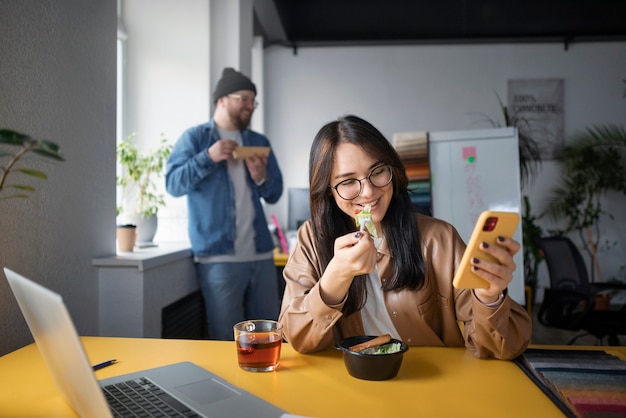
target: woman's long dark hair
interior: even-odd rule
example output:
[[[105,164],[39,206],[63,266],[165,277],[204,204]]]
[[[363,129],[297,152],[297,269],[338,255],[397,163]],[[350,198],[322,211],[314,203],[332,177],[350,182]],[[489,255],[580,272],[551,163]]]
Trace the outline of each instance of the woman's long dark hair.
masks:
[[[361,148],[365,153],[379,162],[391,166],[393,173],[393,196],[384,218],[381,223],[384,235],[394,258],[392,277],[384,285],[383,290],[418,289],[424,284],[425,270],[417,224],[408,191],[408,181],[404,167],[396,151],[385,137],[371,123],[352,115],[347,115],[327,124],[320,129],[312,144],[309,161],[310,204],[313,233],[319,257],[319,267],[323,272],[334,255],[334,242],[336,238],[355,230],[354,220],[337,206],[329,186],[337,147],[342,143],[351,143]],[[355,277],[351,285],[343,312],[346,316],[364,307],[366,298],[365,275]]]

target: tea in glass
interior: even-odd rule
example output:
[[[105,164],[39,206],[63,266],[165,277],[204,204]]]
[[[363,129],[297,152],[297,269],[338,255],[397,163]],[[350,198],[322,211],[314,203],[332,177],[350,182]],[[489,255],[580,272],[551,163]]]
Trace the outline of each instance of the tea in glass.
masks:
[[[282,342],[282,324],[276,321],[266,320],[249,320],[238,323],[234,327],[234,334],[237,350],[238,361],[241,368],[248,371],[256,372],[273,371],[278,367],[280,359],[280,354]]]

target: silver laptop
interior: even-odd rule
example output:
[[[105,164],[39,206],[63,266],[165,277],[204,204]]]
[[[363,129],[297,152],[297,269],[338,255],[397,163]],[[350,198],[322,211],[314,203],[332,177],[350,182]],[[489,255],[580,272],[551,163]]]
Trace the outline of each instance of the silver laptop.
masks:
[[[179,412],[184,416],[221,417],[281,417],[285,412],[256,396],[233,385],[214,374],[190,362],[182,362],[98,381],[95,376],[93,370],[64,303],[60,295],[4,267],[7,278],[37,345],[58,389],[77,414],[82,417],[104,417],[117,415],[111,408],[107,400],[111,403],[110,396],[105,397],[103,388],[123,382],[146,378],[145,386],[152,384],[160,386],[166,394],[159,396],[160,400],[170,404],[170,412],[166,416],[175,416]],[[181,413],[187,409],[187,415]]]

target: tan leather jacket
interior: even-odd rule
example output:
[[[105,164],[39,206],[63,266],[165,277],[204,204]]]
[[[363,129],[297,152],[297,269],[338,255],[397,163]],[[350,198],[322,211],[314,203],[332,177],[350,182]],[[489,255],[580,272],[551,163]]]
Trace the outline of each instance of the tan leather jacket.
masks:
[[[498,308],[491,308],[484,305],[468,290],[455,289],[452,285],[452,278],[466,246],[455,229],[444,221],[421,215],[416,215],[421,236],[422,251],[427,269],[425,286],[417,291],[384,292],[385,303],[390,316],[403,341],[412,346],[465,346],[478,358],[513,359],[526,349],[531,337],[531,321],[525,309],[507,296]],[[286,285],[279,321],[284,325],[284,337],[299,352],[310,353],[331,347],[342,338],[365,334],[359,311],[345,318],[341,311],[342,305],[328,306],[322,301],[318,282],[322,274],[313,242],[311,224],[309,220],[299,229],[297,244],[290,255],[284,270]],[[391,276],[393,259],[384,239],[379,250],[378,268],[381,281]],[[462,332],[457,321],[464,325]]]

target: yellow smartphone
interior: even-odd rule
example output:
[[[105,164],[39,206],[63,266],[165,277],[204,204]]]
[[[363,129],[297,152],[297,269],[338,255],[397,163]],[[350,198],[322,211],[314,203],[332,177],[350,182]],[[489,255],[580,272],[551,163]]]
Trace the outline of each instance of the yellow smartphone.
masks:
[[[491,245],[496,245],[497,237],[500,236],[512,237],[519,223],[519,216],[516,212],[485,211],[479,216],[458,268],[453,279],[453,286],[456,288],[471,289],[480,288],[489,288],[488,282],[473,272],[471,268],[471,261],[474,257],[491,262],[498,262],[495,258],[478,249],[481,242],[485,242]]]

